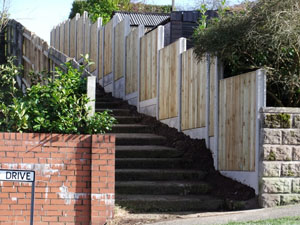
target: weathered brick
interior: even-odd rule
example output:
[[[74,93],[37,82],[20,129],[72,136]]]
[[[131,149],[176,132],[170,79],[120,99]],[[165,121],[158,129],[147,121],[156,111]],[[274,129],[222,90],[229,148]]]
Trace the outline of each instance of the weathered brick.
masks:
[[[262,193],[290,193],[291,191],[291,181],[290,179],[280,178],[263,178],[262,181]]]
[[[292,177],[300,177],[300,162],[294,162],[292,163],[283,163],[282,166],[281,176]]]
[[[298,128],[299,130],[300,126],[300,115],[294,115],[293,118],[293,128]]]
[[[294,146],[292,147],[293,155],[293,160],[296,161],[300,161],[300,146]]]
[[[290,129],[286,130],[282,130],[282,143],[285,144],[292,145],[296,145],[300,143],[300,129]]]
[[[263,148],[264,160],[271,161],[291,161],[292,159],[292,146],[280,145],[263,145]]]
[[[281,130],[275,129],[270,129],[266,128],[262,130],[262,138],[263,144],[281,144]]]
[[[0,160],[4,160],[0,168],[13,169],[36,170],[35,209],[35,215],[34,219],[36,224],[73,224],[74,221],[86,223],[90,220],[100,222],[90,217],[95,213],[89,209],[95,206],[101,206],[102,210],[97,213],[97,217],[101,217],[104,224],[107,219],[111,217],[113,208],[109,207],[114,203],[114,199],[107,199],[107,201],[92,200],[81,194],[90,193],[103,196],[114,193],[114,139],[109,135],[95,135],[96,139],[92,139],[90,135],[76,135],[20,134],[2,134],[2,140],[0,134]],[[31,188],[31,183],[6,182],[2,182],[0,197],[1,204],[0,209],[0,217],[4,216],[5,220],[14,221],[21,219],[27,224],[30,214],[30,200],[26,195],[30,196]],[[14,217],[6,212],[14,208]],[[104,149],[98,150],[105,140]],[[71,142],[67,144],[67,138],[72,138]],[[100,169],[108,170],[110,172],[100,172]],[[91,140],[96,141],[96,145],[90,142]],[[2,141],[4,135],[8,140]],[[97,149],[90,149],[94,145]],[[11,144],[11,147],[4,144]],[[1,215],[2,210],[5,214]],[[111,154],[107,154],[108,150]]]
[[[286,195],[281,195],[281,203],[280,203],[281,205],[296,204],[300,203],[300,194],[284,194]]]

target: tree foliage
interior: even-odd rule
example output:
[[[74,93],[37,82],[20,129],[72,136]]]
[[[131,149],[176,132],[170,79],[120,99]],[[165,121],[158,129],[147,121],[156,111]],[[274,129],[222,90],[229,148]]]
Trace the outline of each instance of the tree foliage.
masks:
[[[74,0],[71,11],[69,17],[71,20],[78,12],[81,16],[85,10],[88,12],[92,21],[95,22],[99,16],[103,18],[103,24],[106,24],[110,19],[114,11],[120,11],[143,12],[148,12],[167,13],[171,12],[171,6],[164,6],[150,5],[139,2],[137,3],[131,3],[130,0],[90,0],[82,1]]]
[[[2,32],[2,31],[6,25],[8,21],[8,0],[0,0],[0,32]]]
[[[8,69],[0,74],[1,82],[5,81],[5,85],[2,85],[0,91],[5,93],[0,99],[2,100],[8,96],[8,101],[2,101],[0,104],[0,131],[17,132],[35,132],[81,134],[103,133],[111,129],[116,120],[109,115],[107,111],[100,113],[95,113],[93,117],[88,116],[89,110],[86,105],[90,101],[86,94],[86,79],[81,79],[82,68],[79,70],[72,68],[71,64],[66,63],[67,72],[56,69],[54,79],[47,79],[47,85],[36,84],[31,86],[27,91],[25,96],[21,95],[16,95],[17,91],[15,77],[16,73],[20,72],[20,68],[16,68],[13,64],[12,59],[8,59],[8,65],[4,66]],[[5,89],[6,84],[9,87]]]
[[[223,60],[225,68],[225,76],[231,76],[236,75],[263,67],[267,70],[267,86],[268,100],[267,104],[271,106],[300,106],[300,22],[300,5],[299,0],[257,0],[255,3],[249,4],[241,11],[221,14],[219,18],[210,20],[203,27],[203,21],[194,34],[195,51],[199,60],[208,52],[219,57]]]

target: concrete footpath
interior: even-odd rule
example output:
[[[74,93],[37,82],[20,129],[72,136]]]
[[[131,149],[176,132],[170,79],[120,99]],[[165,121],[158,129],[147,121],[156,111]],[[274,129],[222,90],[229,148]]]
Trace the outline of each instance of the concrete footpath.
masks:
[[[211,213],[202,213],[185,216],[185,218],[177,219],[176,220],[153,223],[150,225],[206,225],[225,224],[229,222],[242,222],[262,220],[270,219],[274,219],[283,217],[287,217],[300,216],[300,205],[294,205],[292,206],[285,206],[281,207],[269,208],[250,210],[243,211]]]

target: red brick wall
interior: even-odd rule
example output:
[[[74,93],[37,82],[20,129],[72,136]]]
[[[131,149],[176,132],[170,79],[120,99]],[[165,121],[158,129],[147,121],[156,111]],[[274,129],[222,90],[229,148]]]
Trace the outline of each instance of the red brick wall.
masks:
[[[63,224],[69,225],[74,224],[104,224],[106,220],[113,217],[115,174],[114,176],[115,154],[115,137],[107,135],[83,135],[39,134],[0,133],[0,169],[9,169],[34,170],[36,174],[35,191],[35,200],[34,225]],[[30,220],[31,183],[0,181],[0,224],[24,224],[28,225]]]

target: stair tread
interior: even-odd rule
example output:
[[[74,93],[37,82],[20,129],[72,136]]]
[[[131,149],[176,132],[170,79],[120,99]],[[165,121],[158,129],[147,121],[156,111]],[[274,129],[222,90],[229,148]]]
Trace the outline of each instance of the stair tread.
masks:
[[[120,146],[116,145],[116,150],[121,150],[119,151],[126,150],[134,150],[132,151],[140,150],[144,151],[142,150],[161,151],[167,150],[170,151],[176,151],[181,152],[181,151],[175,148],[170,147],[166,146],[154,145],[124,145]]]
[[[202,181],[195,181],[191,180],[187,181],[183,180],[177,180],[179,181],[173,180],[175,181],[116,181],[116,186],[172,186],[172,187],[176,186],[195,185],[206,185],[210,186],[211,185],[206,182]]]
[[[173,168],[169,169],[117,169],[114,171],[118,172],[122,172],[126,173],[131,172],[139,172],[141,173],[146,172],[150,172],[154,173],[157,172],[174,173],[205,173],[207,172],[191,169],[176,169]]]
[[[113,127],[133,127],[131,128],[140,127],[149,127],[151,126],[140,124],[114,124]]]
[[[188,201],[192,202],[207,201],[211,200],[214,201],[218,201],[222,202],[224,201],[220,199],[210,195],[188,195],[184,196],[178,195],[140,195],[142,194],[137,195],[119,194],[121,195],[116,195],[116,200],[136,201],[153,201],[151,202],[158,201],[176,202],[181,201]]]
[[[165,158],[156,158],[144,157],[146,158],[141,157],[139,158],[118,158],[115,160],[134,161],[140,160],[147,161],[165,161],[172,160],[172,161],[176,160],[180,160],[181,161],[186,159],[178,158],[180,157],[176,158],[170,158],[172,157],[168,158],[167,157]]]
[[[111,134],[116,136],[116,138],[132,138],[136,139],[141,138],[155,138],[166,139],[166,137],[158,135],[151,133],[111,133]]]

